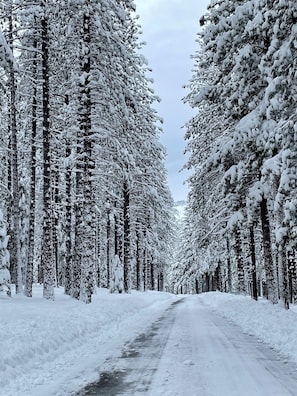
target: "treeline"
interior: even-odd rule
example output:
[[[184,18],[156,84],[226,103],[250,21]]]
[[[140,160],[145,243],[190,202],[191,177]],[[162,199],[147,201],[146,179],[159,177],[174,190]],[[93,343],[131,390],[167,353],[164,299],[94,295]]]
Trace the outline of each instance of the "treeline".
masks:
[[[184,101],[196,109],[196,114],[188,123],[185,137],[190,158],[186,166],[194,171],[189,181],[190,190],[179,257],[182,266],[176,270],[176,289],[191,292],[218,289],[223,291],[250,294],[256,299],[260,293],[276,304],[282,298],[286,308],[297,299],[297,276],[296,257],[297,227],[297,117],[296,104],[297,82],[296,77],[297,63],[297,5],[295,1],[214,0],[209,5],[207,14],[200,20],[201,32],[198,37],[198,49],[194,58],[195,62],[193,77],[188,86],[190,91]]]
[[[0,138],[1,172],[0,203],[8,226],[11,280],[16,285],[16,292],[32,296],[32,282],[43,283],[44,298],[54,299],[54,286],[63,284],[66,293],[85,302],[90,303],[95,285],[109,288],[111,281],[120,276],[125,293],[132,289],[163,289],[169,246],[172,200],[167,184],[164,162],[165,152],[159,141],[160,120],[152,106],[157,100],[148,80],[146,61],[140,53],[139,32],[133,1],[94,0],[44,1],[9,0],[1,2],[2,33],[0,43],[1,70],[0,79]]]

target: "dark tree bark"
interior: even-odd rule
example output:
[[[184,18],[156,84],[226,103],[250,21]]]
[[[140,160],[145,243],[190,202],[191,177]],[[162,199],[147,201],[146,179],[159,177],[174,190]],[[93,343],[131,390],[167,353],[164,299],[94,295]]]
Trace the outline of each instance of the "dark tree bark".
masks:
[[[97,212],[96,219],[96,233],[95,237],[96,241],[95,246],[95,263],[96,267],[95,271],[95,278],[96,286],[99,287],[100,287],[101,281],[101,271],[100,264],[101,244],[100,235],[101,227],[100,220],[100,216]]]
[[[54,290],[56,274],[55,273],[55,261],[53,255],[52,224],[52,214],[53,216],[51,197],[51,159],[50,144],[51,140],[50,119],[49,94],[49,49],[48,22],[46,12],[46,2],[42,2],[43,14],[41,20],[41,30],[42,42],[41,46],[42,62],[43,98],[42,102],[43,124],[42,122],[43,130],[43,200],[44,208],[43,231],[42,261],[43,271],[43,294],[44,298],[54,300]]]
[[[110,254],[111,248],[110,250],[111,240],[111,222],[110,220],[111,210],[108,202],[107,211],[107,215],[106,213],[107,218],[106,223],[106,265],[107,275],[106,286],[109,290],[110,286]],[[115,236],[115,240],[117,240],[117,236]],[[116,251],[115,249],[115,254],[117,254]],[[115,248],[116,250],[116,245]]]
[[[115,201],[114,204],[114,239],[113,244],[114,242],[114,254],[119,256],[118,257],[123,264],[124,244],[124,228],[125,226],[123,216],[123,212],[124,208]],[[123,200],[125,199],[123,196]]]
[[[289,270],[290,290],[290,302],[294,304],[297,302],[297,276],[296,259],[293,252],[292,251],[288,251],[287,256],[287,261]]]
[[[232,272],[231,267],[230,250],[230,244],[228,236],[226,239],[227,258],[227,276],[228,292],[231,293],[232,289]]]
[[[158,291],[164,291],[164,277],[163,272],[160,272],[158,275]]]
[[[245,282],[244,275],[244,269],[243,256],[241,240],[241,236],[240,231],[238,227],[237,226],[234,232],[235,244],[234,249],[235,247],[235,254],[237,263],[238,283],[238,290],[239,294],[245,294],[246,292]]]
[[[267,201],[264,197],[260,203],[261,219],[262,230],[263,240],[264,260],[264,264],[266,275],[266,279],[267,287],[268,299],[274,304],[278,303],[277,290],[273,262],[271,244],[270,227],[268,211],[267,205]]]
[[[142,278],[143,286],[142,284],[143,291],[146,291],[147,289],[147,248],[146,243],[147,245],[146,237],[147,231],[148,230],[144,229],[143,238],[142,255],[143,259],[142,264]]]
[[[30,190],[30,198],[29,221],[29,236],[28,257],[26,274],[25,283],[25,295],[28,297],[32,297],[33,278],[34,258],[35,215],[36,185],[36,147],[37,125],[37,86],[36,82],[37,78],[37,40],[36,37],[33,41],[34,57],[32,67],[33,86],[32,105],[32,113],[31,136],[31,166],[30,173],[31,171]]]
[[[123,257],[123,263],[124,285],[124,290],[127,294],[130,289],[130,284],[129,280],[130,276],[130,215],[129,211],[130,201],[130,194],[128,184],[125,180],[123,189],[124,205],[123,211],[124,223],[124,234]]]
[[[286,252],[284,248],[280,248],[282,249],[279,252],[280,262],[282,270],[283,286],[282,295],[285,309],[289,309],[290,298],[289,277],[288,264]]]
[[[151,290],[155,290],[155,270],[154,261],[153,257],[151,257],[150,264],[150,282]]]
[[[11,178],[12,200],[11,211],[12,227],[11,243],[12,247],[11,252],[11,260],[12,272],[15,278],[16,293],[18,294],[23,292],[23,278],[20,254],[20,212],[19,207],[20,197],[19,186],[18,155],[17,129],[16,114],[16,85],[14,65],[10,62],[9,80],[10,94],[10,104],[9,108],[10,118],[9,122],[10,126],[11,142]],[[8,24],[9,26],[9,44],[13,52],[13,28],[12,9],[10,9]]]
[[[211,278],[210,274],[206,273],[205,276],[205,291],[207,292],[211,291]]]
[[[66,222],[65,226],[66,240],[66,256],[65,277],[64,288],[65,294],[70,295],[72,294],[72,284],[73,276],[72,271],[73,257],[72,234],[71,236],[72,226],[72,208],[71,187],[72,183],[71,178],[72,173],[70,167],[66,171],[66,181],[65,179],[66,187],[66,197],[65,195],[66,203]],[[66,157],[70,157],[71,153],[71,147],[69,141],[66,148]]]
[[[51,174],[52,186],[52,201],[54,206],[53,209],[53,216],[52,221],[53,229],[52,227],[53,243],[53,256],[55,268],[56,276],[56,286],[62,286],[63,270],[60,258],[58,230],[59,222],[59,215],[60,199],[58,187],[59,181],[59,177],[57,169],[54,169]]]
[[[258,300],[257,281],[256,261],[255,246],[255,244],[254,227],[252,223],[250,226],[250,245],[251,263],[251,267],[252,287],[252,295],[253,299]]]
[[[140,244],[141,246],[140,236],[140,232],[141,231],[137,230],[136,235],[136,290],[140,290],[141,286],[141,251]]]
[[[221,263],[219,259],[218,265],[215,271],[214,276],[214,282],[215,286],[214,288],[219,291],[222,291],[222,282],[221,267]]]
[[[80,267],[80,278],[79,299],[87,303],[91,303],[94,285],[95,238],[95,221],[96,217],[95,212],[95,201],[92,180],[94,173],[93,148],[93,141],[91,119],[91,99],[90,76],[91,69],[90,48],[91,41],[90,30],[90,14],[85,13],[83,17],[82,35],[81,74],[84,77],[79,86],[79,124],[80,126],[78,134],[78,155],[76,185],[76,214],[75,247],[75,258],[77,271]]]

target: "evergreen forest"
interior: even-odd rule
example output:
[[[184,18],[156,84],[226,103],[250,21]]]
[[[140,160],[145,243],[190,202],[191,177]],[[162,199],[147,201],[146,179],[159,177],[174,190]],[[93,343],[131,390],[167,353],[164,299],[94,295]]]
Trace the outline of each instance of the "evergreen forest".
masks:
[[[218,289],[222,291],[251,295],[256,300],[260,294],[275,304],[282,300],[286,308],[297,300],[297,277],[296,254],[297,232],[297,114],[296,110],[297,86],[297,1],[285,0],[211,0],[207,14],[200,19],[201,32],[197,38],[197,51],[193,58],[194,62],[193,76],[188,85],[189,92],[183,100],[195,109],[195,115],[186,125],[186,137],[189,159],[186,165],[192,172],[189,182],[190,189],[179,255],[179,266],[175,267],[176,289],[198,292]]]
[[[104,287],[120,292],[128,292],[133,288],[139,290],[154,289],[163,290],[169,245],[168,240],[172,226],[172,200],[167,183],[164,161],[166,151],[159,141],[161,121],[152,104],[158,100],[151,87],[146,59],[140,54],[139,29],[134,3],[130,0],[75,0],[65,1],[43,0],[9,0],[0,2],[1,22],[0,50],[1,68],[0,113],[1,181],[0,194],[1,210],[1,244],[0,285],[10,293],[10,283],[15,284],[16,292],[31,297],[33,282],[43,284],[43,298],[54,300],[56,286],[64,286],[65,293],[86,303],[90,303],[95,286]]]
[[[96,286],[108,288],[112,292],[127,293],[131,290],[164,290],[179,293],[197,293],[214,290],[266,298],[274,304],[282,301],[286,309],[297,300],[297,117],[297,5],[295,0],[210,0],[207,13],[201,18],[191,79],[187,84],[183,105],[193,107],[194,115],[185,126],[186,151],[188,155],[185,166],[192,173],[188,180],[189,192],[183,219],[177,225],[165,167],[166,150],[159,141],[163,122],[153,106],[160,100],[153,91],[147,60],[141,53],[140,28],[133,0],[1,0],[0,5],[1,30],[0,35],[0,253],[0,288],[9,290],[14,283],[16,292],[31,297],[33,282],[42,283],[44,298],[54,300],[56,286],[64,287],[65,293],[86,303],[90,303]]]

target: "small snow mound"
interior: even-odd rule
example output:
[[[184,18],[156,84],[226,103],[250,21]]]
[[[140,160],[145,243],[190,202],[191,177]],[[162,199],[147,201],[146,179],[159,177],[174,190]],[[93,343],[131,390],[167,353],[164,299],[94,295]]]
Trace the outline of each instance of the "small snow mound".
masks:
[[[195,365],[195,363],[191,360],[187,360],[182,363],[187,366]]]

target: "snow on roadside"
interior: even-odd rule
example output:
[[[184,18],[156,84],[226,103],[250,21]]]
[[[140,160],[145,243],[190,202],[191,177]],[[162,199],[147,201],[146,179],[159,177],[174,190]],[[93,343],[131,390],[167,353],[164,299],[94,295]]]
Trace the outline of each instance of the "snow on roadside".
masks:
[[[199,300],[226,318],[240,326],[244,332],[255,336],[260,340],[272,347],[284,356],[294,360],[297,364],[297,311],[293,305],[291,310],[285,310],[281,304],[275,305],[264,299],[260,299],[256,301],[247,296],[243,296],[214,292],[199,295]]]
[[[65,395],[89,382],[98,379],[98,373],[104,365],[105,360],[118,355],[124,343],[144,330],[152,321],[156,320],[171,303],[177,298],[167,293],[149,292],[145,293],[133,292],[129,294],[109,294],[107,290],[100,289],[93,297],[93,302],[87,305],[65,295],[62,288],[56,289],[56,301],[49,301],[42,299],[42,286],[34,286],[34,295],[32,299],[17,295],[10,298],[0,293],[0,396],[36,395]]]

